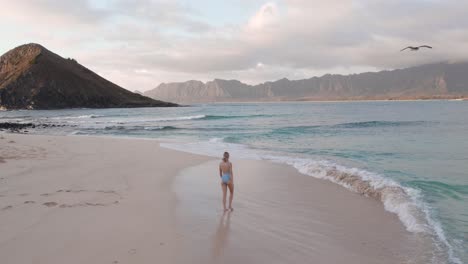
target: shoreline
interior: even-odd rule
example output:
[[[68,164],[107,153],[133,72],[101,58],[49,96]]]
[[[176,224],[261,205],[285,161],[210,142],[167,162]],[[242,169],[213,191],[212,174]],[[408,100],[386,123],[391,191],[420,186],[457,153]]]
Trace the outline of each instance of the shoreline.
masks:
[[[224,263],[234,263],[238,262],[255,263],[269,262],[276,263],[301,263],[313,260],[318,263],[429,263],[432,256],[432,246],[430,238],[424,235],[408,232],[401,223],[396,215],[384,210],[383,205],[378,201],[349,191],[331,182],[315,179],[302,174],[291,167],[283,164],[275,164],[267,161],[238,159],[234,161],[235,167],[235,187],[234,212],[223,213],[220,209],[220,192],[217,180],[213,180],[213,171],[219,161],[213,160],[187,168],[178,175],[174,182],[174,188],[178,197],[178,221],[184,234],[188,234],[188,241],[182,244],[183,251],[190,251],[190,258],[181,257],[181,264],[191,260],[195,263],[218,263],[222,257]]]
[[[152,193],[148,191],[146,187],[141,186],[142,193],[129,192],[122,195],[122,182],[115,182],[115,174],[120,175],[124,172],[117,170],[125,163],[137,162],[141,166],[136,169],[143,177],[127,176],[127,180],[138,182],[142,180],[152,182],[151,178],[154,174],[147,171],[154,165],[158,169],[166,171],[165,175],[156,177],[160,182],[164,183],[158,190],[162,192],[166,205],[159,203],[157,207],[163,207],[166,212],[179,210],[171,186],[174,181],[178,181],[176,175],[180,175],[184,171],[213,161],[213,158],[172,150],[159,146],[161,142],[155,139],[126,137],[72,136],[58,136],[24,135],[0,133],[2,146],[5,142],[16,141],[12,143],[5,143],[18,148],[16,159],[3,158],[5,162],[0,164],[7,176],[1,181],[6,184],[0,189],[2,208],[13,207],[0,211],[0,214],[10,214],[17,210],[19,214],[30,214],[37,218],[45,217],[50,214],[50,210],[63,211],[56,214],[66,219],[75,215],[71,213],[67,214],[65,210],[94,210],[98,209],[119,208],[121,213],[126,214],[134,209],[128,206],[124,206],[124,200],[131,199],[143,200],[147,206],[154,207]],[[294,182],[299,179],[308,182],[311,186],[315,184],[331,186],[335,184],[302,175],[287,165],[274,164],[266,161],[240,161],[254,171],[260,169],[271,171],[271,167],[286,170],[288,174],[296,174],[288,180]],[[105,178],[97,182],[101,188],[87,186],[88,182],[84,181],[78,177],[83,171],[102,170],[102,164],[97,161],[82,168],[78,165],[85,161],[89,162],[93,159],[102,159],[104,155],[109,160],[103,165],[111,171],[103,172]],[[164,223],[155,229],[162,230],[166,229],[171,230],[166,236],[167,240],[172,240],[173,247],[167,252],[175,252],[180,244],[187,240],[186,234],[179,228],[171,225],[172,220],[166,214]],[[413,235],[405,230],[402,224],[395,215],[385,211],[382,204],[376,201],[348,191],[337,185],[329,188],[340,188],[339,193],[346,193],[357,200],[368,200],[372,203],[378,203],[379,215],[384,215],[398,229],[400,234]],[[62,179],[57,175],[60,184],[54,182],[55,192],[48,187],[42,185],[36,186],[31,186],[27,178],[37,173],[49,181],[51,176],[44,175],[52,171],[58,174],[71,174],[64,169],[72,170],[71,179]],[[19,200],[31,199],[29,195],[23,197],[19,195],[36,192],[36,203],[21,204]],[[21,184],[8,186],[8,182],[13,175],[22,175],[23,179],[19,179]],[[40,192],[52,194],[58,198],[53,201],[45,201],[48,196],[41,196]],[[178,263],[173,253],[163,258],[171,263]],[[4,255],[10,251],[5,251],[5,239],[0,240],[0,252]],[[134,221],[143,221],[148,229],[154,229],[154,223],[148,223],[137,217]],[[148,152],[162,159],[158,162],[145,156]],[[135,215],[147,214],[145,206],[141,205],[136,205],[141,212]],[[127,256],[119,256],[120,259],[131,259],[133,250],[129,249]],[[153,241],[149,242],[143,239],[140,243],[143,248],[148,247],[147,243],[157,243]],[[78,236],[77,241],[72,240],[68,242],[73,243],[83,242],[84,237]],[[37,172],[30,168],[29,173],[25,168],[37,166],[41,169]],[[110,201],[115,197],[114,191],[124,199]],[[51,263],[56,263],[53,256],[44,256]],[[140,258],[145,264],[148,260],[146,254]],[[122,235],[118,243],[125,243],[126,238]],[[96,253],[99,260],[104,260],[104,255]],[[75,198],[67,197],[66,193],[75,194]],[[74,222],[74,228],[80,228],[81,224]],[[150,218],[158,218],[162,216],[150,214]],[[14,221],[19,215],[11,216],[10,221]],[[3,222],[2,227],[15,222]],[[145,233],[142,226],[137,234]],[[132,237],[133,233],[127,230],[126,235]],[[10,197],[10,192],[17,192],[16,196]],[[128,149],[133,150],[128,160],[128,154]],[[159,242],[161,246],[169,244],[166,242]],[[101,216],[110,221],[107,214]],[[1,229],[0,233],[4,236],[5,229]],[[35,238],[35,234],[30,234],[30,239]],[[106,148],[118,150],[109,152]],[[301,185],[297,184],[295,188],[301,189]],[[36,208],[32,211],[28,211],[32,206]],[[282,178],[283,184],[289,184]],[[112,230],[106,229],[106,235]],[[90,254],[81,250],[81,254]],[[20,233],[21,225],[16,230]],[[69,254],[78,253],[71,250]],[[49,225],[46,230],[52,231]],[[333,196],[335,191],[327,195]],[[14,243],[9,249],[15,248]],[[265,177],[261,172],[259,177]],[[56,239],[66,239],[60,236]],[[22,243],[28,243],[26,238]],[[325,196],[320,199],[329,199]],[[75,187],[70,189],[70,184]],[[94,193],[87,190],[93,189]],[[15,235],[10,232],[10,237]],[[95,183],[93,179],[89,183]],[[279,182],[277,187],[282,186]],[[114,217],[120,215],[116,213]],[[190,215],[186,216],[191,219]]]
[[[428,99],[373,99],[375,100],[370,99],[342,100],[283,100],[261,101],[230,101],[202,102],[182,103],[187,105],[188,107],[199,104],[240,104],[238,103],[247,104],[259,104],[266,103],[264,104],[273,103],[342,103],[365,102],[419,102],[450,101],[468,101],[468,98],[449,98],[443,99],[432,98]]]

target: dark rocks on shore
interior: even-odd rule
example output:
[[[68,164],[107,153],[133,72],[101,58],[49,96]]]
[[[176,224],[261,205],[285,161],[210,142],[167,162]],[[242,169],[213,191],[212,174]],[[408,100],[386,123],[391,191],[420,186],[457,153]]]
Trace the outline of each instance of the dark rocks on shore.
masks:
[[[59,124],[44,124],[24,123],[2,122],[4,123],[0,123],[0,131],[6,131],[18,133],[27,133],[30,131],[25,129],[27,129],[32,128],[30,129],[41,128],[61,127],[65,127],[67,125]]]
[[[35,124],[31,123],[14,123],[7,122],[3,123],[0,123],[0,130],[19,130],[27,128],[34,128],[36,127]]]

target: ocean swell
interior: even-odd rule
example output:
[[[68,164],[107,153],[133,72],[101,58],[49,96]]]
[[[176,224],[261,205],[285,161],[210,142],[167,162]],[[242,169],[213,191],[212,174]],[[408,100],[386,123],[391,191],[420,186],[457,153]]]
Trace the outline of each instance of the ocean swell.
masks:
[[[340,123],[336,124],[316,125],[296,126],[276,128],[271,131],[270,134],[274,135],[278,134],[287,135],[301,134],[324,133],[335,133],[338,131],[345,129],[353,130],[381,128],[411,126],[420,126],[428,123],[424,121],[366,121],[364,122],[360,122]]]
[[[294,132],[301,133],[310,132],[314,130],[321,129],[353,129],[368,128],[391,127],[414,126],[418,126],[423,125],[427,123],[426,121],[365,121],[363,122],[354,122],[333,124],[321,125],[294,126],[290,127],[285,127],[279,128],[274,130],[274,132],[279,133],[290,133]]]
[[[379,127],[389,127],[410,126],[414,126],[421,125],[425,123],[425,121],[366,121],[362,122],[356,122],[344,123],[333,125],[333,127],[344,128],[360,128]]]

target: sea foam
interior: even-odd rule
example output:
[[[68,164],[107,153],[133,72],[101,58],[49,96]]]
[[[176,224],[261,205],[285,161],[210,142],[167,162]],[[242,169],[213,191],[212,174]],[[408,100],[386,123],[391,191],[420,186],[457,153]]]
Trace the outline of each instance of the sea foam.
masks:
[[[221,138],[213,138],[208,141],[185,143],[161,143],[161,147],[187,152],[214,157],[218,157],[224,151],[229,151],[234,158],[241,159],[266,160],[272,162],[290,165],[296,169],[302,174],[330,181],[362,195],[376,199],[382,202],[386,210],[397,215],[400,220],[409,232],[416,233],[428,234],[434,238],[436,245],[441,251],[445,251],[451,263],[462,263],[454,254],[452,247],[448,242],[440,225],[431,215],[431,210],[429,206],[422,201],[421,192],[414,188],[403,186],[397,182],[382,175],[362,169],[343,166],[332,161],[324,160],[316,160],[305,158],[282,155],[277,153],[260,150],[252,149],[244,145],[223,142]]]

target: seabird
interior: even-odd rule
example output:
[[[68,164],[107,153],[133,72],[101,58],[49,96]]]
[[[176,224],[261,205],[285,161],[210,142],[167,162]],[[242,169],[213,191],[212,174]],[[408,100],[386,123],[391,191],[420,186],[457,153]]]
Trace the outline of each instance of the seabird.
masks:
[[[417,47],[411,46],[409,46],[399,51],[405,51],[403,50],[410,49],[412,51],[417,51],[421,48],[427,48],[432,49],[432,47],[427,45],[422,45]]]

